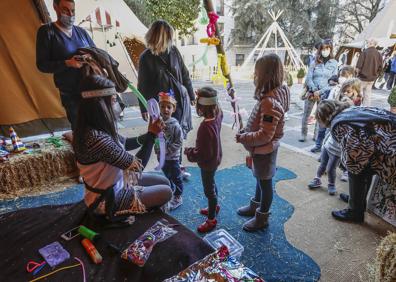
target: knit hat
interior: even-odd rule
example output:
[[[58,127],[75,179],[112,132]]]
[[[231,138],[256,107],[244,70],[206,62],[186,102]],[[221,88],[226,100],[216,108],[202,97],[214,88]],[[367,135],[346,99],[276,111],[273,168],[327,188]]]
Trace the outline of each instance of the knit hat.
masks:
[[[175,100],[172,90],[170,93],[162,92],[160,92],[158,96],[159,96],[159,103],[164,102],[170,103],[176,107],[177,101],[176,103],[176,98]]]

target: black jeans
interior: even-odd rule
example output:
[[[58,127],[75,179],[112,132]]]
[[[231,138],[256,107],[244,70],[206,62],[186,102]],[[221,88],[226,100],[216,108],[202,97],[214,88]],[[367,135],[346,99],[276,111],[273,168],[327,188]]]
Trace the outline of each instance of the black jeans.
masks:
[[[205,196],[207,197],[208,201],[208,218],[210,219],[214,219],[216,214],[216,208],[218,200],[217,201],[218,192],[214,177],[216,172],[216,170],[210,171],[208,171],[201,169],[201,175]]]
[[[70,93],[61,92],[60,95],[61,101],[64,108],[66,112],[67,118],[69,121],[71,125],[71,129],[74,130],[76,126],[77,120],[78,110],[81,99],[80,94]]]
[[[163,172],[170,182],[172,191],[173,191],[174,195],[175,196],[179,196],[182,194],[184,186],[183,187],[182,175],[179,160],[166,160],[162,169]]]
[[[387,84],[387,89],[390,90],[391,90],[396,83],[396,73],[394,72],[390,72],[388,77]]]
[[[366,208],[367,196],[372,180],[374,173],[370,168],[367,168],[358,174],[353,174],[350,172],[348,172],[349,180],[349,208],[355,213],[360,215],[363,214]]]

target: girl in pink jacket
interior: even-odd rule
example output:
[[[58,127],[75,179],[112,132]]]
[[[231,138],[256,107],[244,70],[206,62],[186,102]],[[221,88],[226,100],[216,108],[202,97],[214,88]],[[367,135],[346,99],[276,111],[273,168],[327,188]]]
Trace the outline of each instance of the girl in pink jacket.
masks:
[[[253,174],[257,180],[256,191],[255,195],[251,200],[249,205],[239,208],[237,212],[242,216],[254,217],[243,225],[243,229],[247,231],[256,231],[268,227],[269,211],[273,196],[272,179],[276,171],[276,160],[278,148],[283,134],[283,130],[285,122],[284,117],[289,108],[290,102],[290,93],[288,87],[283,84],[284,70],[283,65],[279,57],[274,54],[269,54],[258,59],[255,66],[254,81],[256,88],[254,96],[257,102],[253,109],[246,126],[243,130],[236,135],[236,142],[243,144],[248,151],[252,159],[252,168]]]

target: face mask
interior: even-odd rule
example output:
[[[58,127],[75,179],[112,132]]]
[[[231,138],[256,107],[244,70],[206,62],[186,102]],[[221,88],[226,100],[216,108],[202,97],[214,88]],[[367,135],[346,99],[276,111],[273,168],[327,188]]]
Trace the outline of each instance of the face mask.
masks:
[[[74,24],[75,20],[75,16],[69,16],[65,14],[61,13],[60,20],[60,21],[63,25],[65,28],[70,29],[71,29]]]
[[[112,106],[113,112],[116,119],[116,120],[120,120],[120,116],[122,112],[122,110],[118,102],[115,102]]]
[[[330,50],[322,50],[321,53],[322,57],[327,58],[330,54]]]
[[[356,106],[360,106],[362,101],[361,100],[360,98],[355,98],[357,99],[353,99],[353,104]]]
[[[338,82],[340,83],[338,84],[342,84],[348,79],[346,77],[339,77]]]

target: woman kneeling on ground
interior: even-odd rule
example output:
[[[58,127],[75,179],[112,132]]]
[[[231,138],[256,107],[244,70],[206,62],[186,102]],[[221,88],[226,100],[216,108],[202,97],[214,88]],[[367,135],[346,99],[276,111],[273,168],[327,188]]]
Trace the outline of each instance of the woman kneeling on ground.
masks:
[[[396,188],[396,115],[388,111],[382,109],[371,107],[352,107],[348,109],[349,104],[331,100],[323,100],[319,105],[316,113],[316,117],[321,126],[331,128],[331,132],[332,136],[341,147],[341,161],[348,171],[349,181],[349,197],[345,194],[340,194],[341,199],[348,202],[348,208],[341,210],[332,212],[332,216],[338,220],[354,222],[360,223],[364,221],[364,212],[366,208],[366,198],[374,174],[378,175],[382,180]]]
[[[117,212],[130,210],[136,195],[144,206],[148,209],[161,206],[168,202],[172,195],[169,182],[164,176],[143,173],[137,184],[145,188],[136,194],[134,189],[124,182],[124,171],[129,170],[134,172],[143,170],[150,157],[156,135],[161,131],[163,124],[161,120],[151,121],[147,133],[135,138],[124,138],[117,133],[116,118],[113,106],[116,101],[115,97],[116,93],[113,82],[102,76],[94,75],[88,77],[82,82],[81,89],[82,100],[79,108],[76,128],[74,132],[73,145],[80,173],[84,180],[86,189],[84,199],[85,203],[93,214],[104,215],[111,220]],[[140,151],[134,156],[126,151],[141,147]]]

